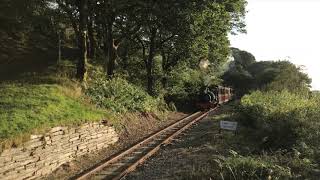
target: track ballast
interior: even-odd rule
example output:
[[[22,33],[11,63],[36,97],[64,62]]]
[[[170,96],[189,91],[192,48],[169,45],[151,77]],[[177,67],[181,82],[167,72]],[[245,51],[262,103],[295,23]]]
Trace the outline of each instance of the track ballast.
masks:
[[[119,179],[123,177],[130,172],[134,171],[137,166],[141,164],[154,154],[160,149],[162,145],[170,143],[172,140],[195,123],[207,116],[211,112],[216,109],[212,109],[204,112],[197,112],[178,121],[155,133],[138,143],[124,151],[104,161],[90,169],[71,179],[83,180],[86,179],[107,179],[114,180]]]

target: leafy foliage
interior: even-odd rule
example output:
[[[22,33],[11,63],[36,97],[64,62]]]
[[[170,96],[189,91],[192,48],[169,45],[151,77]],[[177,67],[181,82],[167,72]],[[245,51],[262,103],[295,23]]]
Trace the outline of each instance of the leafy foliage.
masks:
[[[194,100],[199,91],[199,87],[203,86],[204,84],[202,78],[202,74],[198,70],[194,70],[185,65],[180,65],[173,71],[169,74],[167,91],[166,94],[166,101],[170,103],[174,103],[178,108],[186,110],[186,108],[188,108],[193,107],[194,103]]]
[[[311,170],[319,168],[319,146],[320,124],[318,118],[320,115],[320,111],[318,107],[319,103],[319,97],[315,96],[309,98],[305,96],[290,93],[287,91],[276,92],[278,91],[263,92],[257,91],[243,97],[241,101],[241,113],[243,117],[242,124],[249,128],[253,128],[254,135],[250,138],[254,142],[263,150],[276,150],[283,149],[288,155],[288,152],[292,153],[289,166],[295,174],[300,174],[304,177],[314,177],[316,173]]]
[[[160,98],[156,99],[150,96],[143,90],[129,83],[125,80],[120,78],[114,78],[111,80],[106,80],[105,78],[101,78],[94,81],[89,87],[86,91],[86,93],[92,100],[96,104],[100,107],[106,108],[116,112],[129,112],[127,111],[133,112],[137,111],[144,112],[149,112],[159,110],[165,110],[165,104]]]
[[[307,74],[303,73],[301,67],[297,67],[293,64],[288,62],[282,62],[281,64],[279,61],[277,65],[279,69],[278,73],[270,84],[267,85],[266,89],[269,90],[273,90],[280,91],[284,89],[286,89],[290,91],[291,92],[297,93],[301,93],[305,95],[309,92],[311,81]]]
[[[166,97],[173,99],[184,99],[193,94],[196,89],[210,81],[219,82],[219,78],[221,66],[226,62],[229,52],[229,42],[227,36],[229,32],[244,32],[244,21],[246,0],[213,1],[181,0],[167,1],[156,1],[140,0],[136,1],[120,0],[83,0],[79,1],[65,0],[33,0],[29,1],[23,0],[6,0],[0,7],[0,19],[6,26],[0,27],[0,35],[4,34],[0,39],[1,44],[9,43],[11,38],[22,35],[12,44],[17,44],[17,48],[13,48],[13,54],[23,51],[28,52],[35,49],[32,44],[37,44],[45,56],[37,56],[39,52],[34,52],[34,56],[37,61],[28,61],[32,68],[46,71],[49,63],[46,59],[56,60],[60,51],[63,58],[70,59],[77,69],[77,73],[71,72],[68,76],[78,76],[78,80],[85,79],[89,64],[104,64],[104,74],[110,79],[117,77],[123,77],[129,82],[148,92],[148,95]],[[209,71],[201,72],[198,68],[200,58],[207,58],[211,63]],[[171,77],[184,68],[193,74],[188,81],[180,77]],[[10,70],[2,65],[6,75],[12,77],[14,73],[8,72],[25,71],[25,64],[21,63],[23,68],[19,69],[15,66]],[[7,54],[5,49],[0,55],[4,54],[7,59],[11,59],[11,54]],[[25,55],[16,60],[25,63]],[[84,43],[85,36],[83,32],[87,32],[87,42]],[[85,56],[87,53],[89,58],[87,64]],[[198,86],[191,90],[189,86]],[[182,95],[177,95],[178,90]]]
[[[213,117],[215,126],[210,126],[210,130],[199,137],[195,138],[183,146],[189,150],[183,150],[192,153],[184,155],[188,158],[188,162],[193,162],[190,168],[176,173],[180,179],[240,179],[240,180],[253,179],[318,179],[320,170],[319,157],[319,144],[317,140],[319,137],[319,124],[316,117],[319,117],[319,111],[313,102],[319,99],[311,99],[307,100],[294,94],[286,92],[277,92],[277,97],[266,98],[273,95],[271,93],[266,95],[256,91],[253,96],[249,95],[242,98],[246,101],[241,103],[241,112],[236,102],[231,106],[228,105],[221,108],[225,114],[219,114]],[[219,130],[219,121],[238,121],[241,119],[236,136],[231,132],[224,131],[219,135],[215,133]],[[267,121],[262,128],[259,124],[253,128],[250,123],[251,113],[243,109],[249,106],[256,110],[260,110],[260,122],[264,120]],[[296,115],[288,115],[287,120],[285,116],[278,116],[277,112],[281,111],[284,115],[290,109],[296,109]],[[285,98],[289,97],[293,102],[293,106],[284,104],[284,99],[276,100],[281,97]],[[299,102],[307,103],[310,107],[305,109],[300,109]],[[293,126],[294,123],[288,121],[291,116],[293,121],[300,122],[299,126]],[[267,106],[260,108],[253,108],[254,104]],[[277,110],[280,106],[278,102],[286,108]],[[295,136],[291,136],[286,133],[293,133]],[[271,109],[271,104],[277,107]],[[274,136],[279,138],[272,141]],[[259,117],[255,115],[255,120]],[[267,134],[265,129],[269,129]],[[295,138],[294,142],[292,138]]]
[[[256,137],[264,140],[261,145],[265,148],[291,148],[300,140],[305,138],[301,131],[311,125],[316,125],[316,119],[313,118],[320,113],[320,112],[316,110],[317,104],[313,99],[310,100],[305,97],[292,94],[286,91],[278,92],[274,91],[264,92],[257,91],[249,95],[244,96],[241,101],[241,111],[245,118],[243,123],[257,129],[259,133]]]
[[[253,90],[267,90],[265,91],[273,90],[278,91],[287,90],[294,93],[306,95],[309,91],[311,80],[308,75],[303,72],[301,67],[295,65],[288,61],[264,61],[256,62],[254,56],[247,52],[234,48],[232,49],[234,61],[230,63],[229,71],[228,69],[223,76],[225,83],[237,89],[237,94],[241,96]]]

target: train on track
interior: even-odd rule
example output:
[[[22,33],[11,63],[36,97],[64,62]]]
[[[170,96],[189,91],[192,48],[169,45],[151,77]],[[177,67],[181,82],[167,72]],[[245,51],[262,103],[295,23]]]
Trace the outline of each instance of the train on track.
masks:
[[[207,87],[200,92],[199,95],[198,100],[196,103],[197,108],[202,109],[200,110],[205,110],[216,107],[217,106],[225,103],[228,102],[233,99],[234,95],[234,92],[232,88],[220,86],[215,86],[213,87]]]

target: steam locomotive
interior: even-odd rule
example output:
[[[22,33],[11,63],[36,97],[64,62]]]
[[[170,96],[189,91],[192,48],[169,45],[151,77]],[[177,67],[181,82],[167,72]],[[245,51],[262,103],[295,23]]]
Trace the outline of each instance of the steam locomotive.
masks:
[[[213,108],[217,106],[225,103],[233,99],[233,89],[231,88],[220,86],[216,86],[211,88],[209,87],[207,87],[200,92],[199,96],[198,101],[196,104],[197,107],[202,110]]]

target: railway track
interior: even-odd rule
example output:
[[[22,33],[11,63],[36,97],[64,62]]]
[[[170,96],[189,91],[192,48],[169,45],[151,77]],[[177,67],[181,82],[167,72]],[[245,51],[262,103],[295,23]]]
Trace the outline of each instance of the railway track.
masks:
[[[200,120],[207,116],[211,112],[216,109],[214,109],[204,112],[197,112],[180,120],[157,132],[146,138],[140,142],[131,147],[124,151],[110,158],[91,168],[71,179],[81,180],[88,179],[100,179],[115,180],[120,179],[130,172],[134,171],[139,164],[141,164],[154,154],[160,149],[162,145],[170,143],[172,140],[195,123]]]

